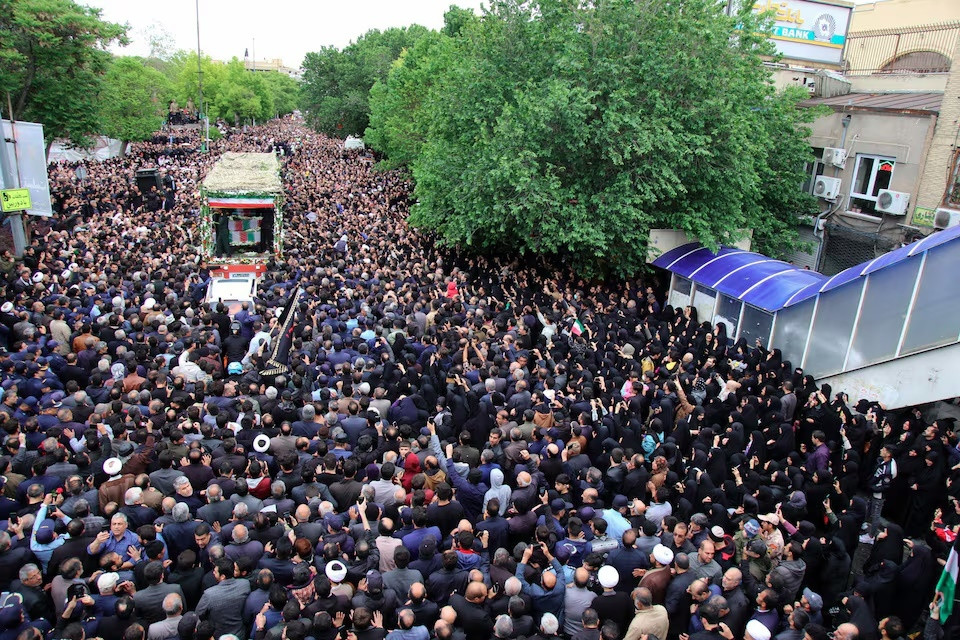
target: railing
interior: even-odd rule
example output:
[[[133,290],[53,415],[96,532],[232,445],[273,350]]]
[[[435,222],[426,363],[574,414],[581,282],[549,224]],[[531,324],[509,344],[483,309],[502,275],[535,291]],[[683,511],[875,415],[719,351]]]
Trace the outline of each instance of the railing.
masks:
[[[845,55],[845,75],[947,73],[950,69],[951,63],[960,35],[960,21],[910,27],[881,29],[848,33]]]

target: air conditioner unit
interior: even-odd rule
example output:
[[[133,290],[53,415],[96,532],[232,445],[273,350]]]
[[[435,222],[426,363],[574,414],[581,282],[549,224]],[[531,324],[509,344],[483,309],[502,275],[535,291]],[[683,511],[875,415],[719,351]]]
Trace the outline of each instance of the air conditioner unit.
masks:
[[[828,147],[823,149],[822,162],[825,164],[841,168],[845,167],[847,156],[846,150],[842,148],[830,148]]]
[[[940,230],[960,225],[960,211],[943,208],[938,208],[936,211],[933,225],[936,229]]]
[[[910,194],[891,190],[881,189],[878,193],[876,208],[877,212],[897,216],[902,216],[906,214],[910,196]]]
[[[841,180],[837,178],[825,176],[817,176],[815,180],[814,191],[814,195],[820,198],[834,203],[839,197],[841,185]]]

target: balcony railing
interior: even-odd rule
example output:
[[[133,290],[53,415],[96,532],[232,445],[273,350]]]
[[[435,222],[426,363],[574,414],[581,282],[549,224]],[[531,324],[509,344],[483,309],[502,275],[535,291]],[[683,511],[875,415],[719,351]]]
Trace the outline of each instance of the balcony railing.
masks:
[[[942,23],[902,28],[893,28],[854,32],[848,33],[845,54],[845,74],[850,75],[947,73],[950,69],[951,63],[960,35],[960,20]]]

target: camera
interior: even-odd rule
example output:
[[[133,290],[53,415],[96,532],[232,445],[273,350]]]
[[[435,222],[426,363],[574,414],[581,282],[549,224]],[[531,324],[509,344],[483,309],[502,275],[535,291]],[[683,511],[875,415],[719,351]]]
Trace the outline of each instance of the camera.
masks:
[[[68,601],[74,598],[80,599],[88,595],[88,591],[85,584],[75,583],[69,586],[66,593]]]

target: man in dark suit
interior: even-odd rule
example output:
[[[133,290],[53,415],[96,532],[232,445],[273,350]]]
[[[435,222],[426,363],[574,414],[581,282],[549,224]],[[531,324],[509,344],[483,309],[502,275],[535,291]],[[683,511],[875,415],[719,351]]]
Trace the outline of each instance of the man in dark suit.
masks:
[[[457,593],[451,596],[449,603],[457,613],[456,624],[464,630],[466,640],[488,640],[493,634],[493,622],[485,606],[487,594],[487,587],[481,582],[471,582],[467,587],[465,597]]]
[[[164,584],[164,569],[162,563],[158,561],[151,561],[144,570],[144,577],[148,585],[146,589],[136,592],[133,597],[139,617],[148,624],[163,620],[167,617],[162,607],[164,598],[171,593],[176,593],[183,601],[184,595],[180,585]]]
[[[233,503],[228,501],[224,501],[221,487],[217,484],[212,484],[207,487],[206,494],[208,504],[198,509],[197,516],[212,526],[214,523],[218,523],[222,526],[228,523],[232,517]]]

